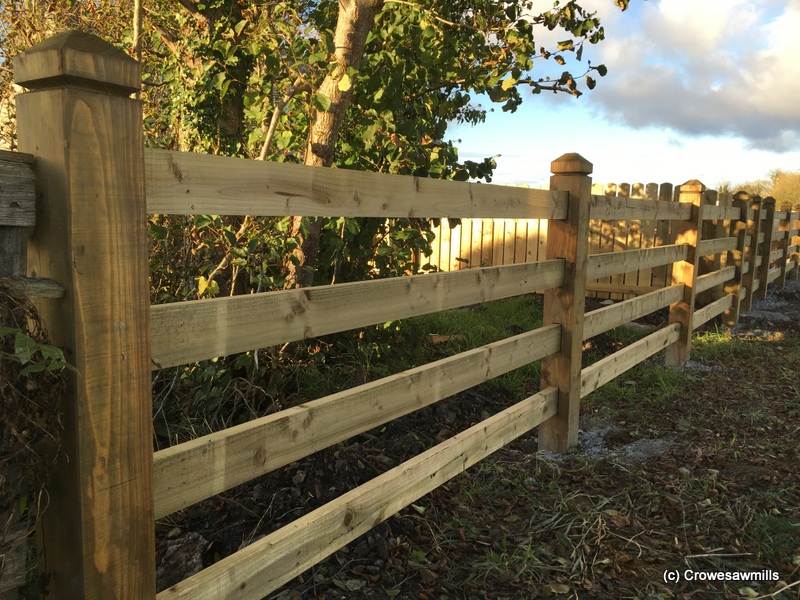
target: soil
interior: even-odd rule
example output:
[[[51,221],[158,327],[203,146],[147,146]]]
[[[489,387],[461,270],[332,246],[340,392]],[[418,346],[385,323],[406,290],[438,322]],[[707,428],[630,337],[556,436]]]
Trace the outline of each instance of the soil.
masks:
[[[634,392],[585,402],[583,409],[580,451],[561,456],[537,452],[536,433],[523,437],[409,507],[270,595],[270,599],[404,599],[413,600],[576,598],[586,599],[747,598],[800,598],[800,382],[797,363],[787,362],[787,355],[800,360],[800,284],[794,281],[756,305],[732,334],[734,351],[706,352],[680,373],[677,391],[666,393],[629,375]],[[157,524],[159,589],[163,589],[518,400],[467,392],[301,461],[161,521]],[[777,571],[778,582],[664,583],[664,570]],[[594,348],[614,349],[613,341],[600,341]],[[658,325],[658,315],[644,322]]]

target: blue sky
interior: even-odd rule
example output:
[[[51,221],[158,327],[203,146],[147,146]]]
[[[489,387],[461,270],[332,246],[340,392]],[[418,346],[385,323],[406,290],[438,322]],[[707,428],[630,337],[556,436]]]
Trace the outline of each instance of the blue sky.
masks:
[[[681,182],[696,178],[713,187],[724,181],[738,182],[766,177],[771,169],[800,170],[800,27],[800,0],[631,0],[632,8],[623,14],[614,8],[612,0],[589,0],[583,3],[599,11],[606,28],[606,41],[587,49],[583,58],[608,65],[608,76],[599,80],[597,88],[578,99],[558,95],[526,95],[524,105],[514,114],[491,112],[485,123],[476,127],[452,126],[447,136],[457,141],[461,159],[476,159],[499,154],[494,183],[546,186],[550,160],[566,152],[579,152],[594,163],[596,182]],[[543,42],[564,38],[557,32],[545,32]],[[580,65],[570,64],[573,73],[583,72]]]

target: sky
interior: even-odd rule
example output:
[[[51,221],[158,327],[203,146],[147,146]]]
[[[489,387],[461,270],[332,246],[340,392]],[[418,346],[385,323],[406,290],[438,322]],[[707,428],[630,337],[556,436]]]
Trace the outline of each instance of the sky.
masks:
[[[606,29],[606,40],[584,50],[584,61],[607,65],[608,76],[598,79],[598,87],[577,99],[566,95],[525,95],[525,103],[514,113],[490,112],[485,123],[476,126],[452,125],[447,137],[456,141],[461,160],[476,160],[498,154],[494,183],[547,187],[550,161],[566,152],[578,152],[594,164],[594,182],[681,182],[698,178],[709,187],[766,178],[772,169],[800,171],[800,0],[631,0],[631,9],[621,13],[611,0],[584,0],[583,5],[597,11]],[[544,32],[536,44],[565,38],[557,32]],[[576,62],[566,65],[575,75],[586,69]],[[488,108],[492,102],[476,97],[476,101]]]

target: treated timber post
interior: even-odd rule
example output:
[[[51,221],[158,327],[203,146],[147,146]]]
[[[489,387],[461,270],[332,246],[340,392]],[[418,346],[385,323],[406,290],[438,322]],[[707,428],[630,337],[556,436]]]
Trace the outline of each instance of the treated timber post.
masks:
[[[687,244],[689,248],[687,260],[674,263],[672,270],[672,285],[684,284],[684,295],[682,300],[671,305],[669,312],[669,324],[681,323],[680,339],[667,348],[665,361],[668,366],[683,366],[689,358],[693,328],[693,315],[695,310],[696,288],[700,259],[697,248],[700,241],[702,226],[702,205],[705,187],[700,181],[692,180],[680,186],[679,202],[692,205],[689,221],[674,221],[675,233],[674,244]]]
[[[755,297],[758,299],[765,299],[767,294],[769,279],[768,279],[771,263],[770,259],[774,234],[775,207],[776,203],[775,198],[769,197],[762,200],[762,210],[765,215],[762,226],[764,233],[764,239],[763,244],[759,245],[762,261],[758,273],[758,277],[760,285]]]
[[[701,234],[702,239],[712,239],[724,237],[722,220],[703,220]],[[700,269],[698,275],[702,275],[715,272],[721,268],[721,253],[715,253],[714,255],[704,256],[700,257],[699,263]],[[722,297],[723,293],[722,286],[717,286],[702,294],[698,300],[703,303],[707,303]],[[716,206],[721,198],[716,190],[706,190],[703,195],[702,206]],[[724,206],[724,200],[719,204]]]
[[[565,259],[565,276],[563,286],[545,291],[543,317],[544,325],[561,324],[561,351],[542,360],[541,389],[555,386],[559,390],[557,415],[540,425],[538,434],[539,448],[556,452],[564,452],[577,445],[579,424],[583,333],[588,246],[589,211],[591,200],[591,182],[592,164],[578,154],[566,154],[552,162],[550,189],[569,192],[568,213],[566,220],[550,220],[548,224],[547,259]]]
[[[748,230],[748,216],[749,206],[748,202],[737,194],[732,204],[740,210],[740,219],[730,220],[729,236],[737,238],[736,249],[728,254],[726,264],[735,266],[735,275],[734,279],[725,284],[724,293],[733,295],[732,305],[730,309],[726,310],[723,315],[723,322],[727,327],[732,328],[738,324],[741,304],[740,292],[743,280],[743,267],[746,263],[745,258],[746,241]]]
[[[14,81],[30,91],[16,96],[19,148],[35,155],[41,204],[38,222],[29,244],[29,270],[36,276],[49,277],[64,285],[64,300],[39,302],[39,309],[53,342],[64,349],[75,370],[62,404],[64,429],[63,448],[65,455],[49,487],[49,505],[43,519],[44,565],[52,596],[59,598],[97,600],[154,598],[154,529],[152,497],[152,437],[148,281],[142,116],[140,102],[129,97],[140,88],[140,66],[118,49],[93,36],[75,31],[59,34],[21,54],[14,61]]]
[[[780,264],[781,273],[779,278],[779,282],[782,289],[785,287],[788,269],[787,266],[790,256],[789,250],[791,241],[791,209],[786,209],[781,216],[781,221],[782,225],[786,229],[782,232],[781,241],[781,248],[783,251]]]
[[[747,264],[748,268],[743,279],[742,285],[746,288],[746,294],[741,307],[744,312],[750,311],[752,307],[754,282],[757,281],[757,270],[756,261],[759,254],[758,250],[760,246],[758,241],[761,231],[762,203],[761,198],[757,196],[753,197],[746,193],[741,192],[736,196],[749,200],[748,221],[748,227],[750,235],[750,242],[747,251],[745,263]]]

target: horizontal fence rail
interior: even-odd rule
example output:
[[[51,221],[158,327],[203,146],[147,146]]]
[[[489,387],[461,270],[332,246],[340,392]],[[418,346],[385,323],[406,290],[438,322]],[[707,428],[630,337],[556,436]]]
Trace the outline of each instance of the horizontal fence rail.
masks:
[[[681,244],[662,247],[594,255],[589,257],[587,272],[587,277],[591,279],[597,279],[607,276],[670,264],[687,258],[689,250],[688,246]]]
[[[564,263],[560,259],[541,262],[447,273],[391,278],[247,295],[156,305],[151,308],[152,334],[152,357],[154,368],[162,368],[329,334],[356,328],[544,290],[561,286],[564,276]]]
[[[151,149],[145,151],[145,185],[148,212],[155,214],[205,214],[262,216],[395,217],[418,218],[453,217],[490,217],[560,219],[566,216],[566,196],[561,192],[515,187],[479,184],[410,176],[318,167]]]
[[[207,568],[158,594],[157,600],[214,600],[234,597],[238,600],[258,600],[426,494],[432,491],[468,468],[555,415],[557,390],[549,387],[407,461]]]
[[[361,433],[554,353],[560,348],[560,326],[552,325],[480,347],[310,402],[175,446],[154,453],[154,498],[156,517],[161,517]]]

